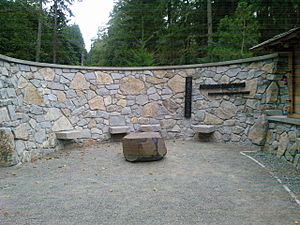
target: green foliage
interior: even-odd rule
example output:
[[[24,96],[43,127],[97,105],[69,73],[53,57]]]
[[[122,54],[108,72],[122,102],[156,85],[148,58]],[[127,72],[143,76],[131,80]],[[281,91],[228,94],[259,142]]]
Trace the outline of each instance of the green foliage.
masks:
[[[34,61],[36,53],[36,44],[38,28],[38,19],[41,12],[40,11],[38,6],[39,0],[33,0],[29,1],[21,0],[16,1],[6,0],[0,0],[0,21],[1,25],[0,34],[0,54],[2,54],[17,58]],[[52,62],[54,45],[56,45],[57,51],[57,63],[68,64],[75,64],[79,65],[81,62],[81,55],[85,52],[83,39],[79,27],[76,25],[67,25],[70,14],[69,6],[72,1],[54,0],[58,2],[58,12],[57,41],[53,42],[53,24],[54,18],[52,6],[49,12],[45,8],[42,12],[42,21],[43,19],[40,62]],[[55,1],[47,1],[51,3]]]
[[[36,32],[35,29],[35,25],[37,22],[35,10],[35,7],[27,4],[21,1],[8,1],[0,0],[0,21],[1,25],[0,34],[0,53],[13,57],[17,57],[30,60],[34,60],[35,50],[35,44],[32,40]]]
[[[242,0],[212,0],[213,42],[212,46],[207,46],[208,33],[207,24],[207,0],[117,0],[109,22],[106,29],[101,30],[92,45],[91,51],[87,54],[86,65],[114,66],[162,65],[179,64],[189,64],[249,57],[248,48],[275,35],[300,25],[300,2],[295,0]],[[38,6],[41,0],[0,0],[0,54],[28,60],[35,60],[36,56],[37,37],[39,16],[42,15],[42,32],[40,57],[42,62],[54,62],[68,64],[80,64],[82,56],[85,52],[82,38],[79,28],[68,24],[68,19],[72,14],[69,7],[75,0],[42,0],[50,5],[50,9],[43,9],[42,14]]]
[[[254,15],[254,7],[251,5],[249,5],[245,2],[240,2],[233,16],[226,16],[220,21],[217,33],[215,39],[216,40],[213,44],[208,53],[211,59],[215,61],[236,59],[250,57],[251,54],[248,49],[258,43],[260,35],[259,34],[259,28],[258,23]]]
[[[154,55],[146,49],[145,44],[146,43],[141,43],[139,48],[132,50],[132,54],[129,60],[128,61],[128,65],[131,66],[153,66],[154,64]]]

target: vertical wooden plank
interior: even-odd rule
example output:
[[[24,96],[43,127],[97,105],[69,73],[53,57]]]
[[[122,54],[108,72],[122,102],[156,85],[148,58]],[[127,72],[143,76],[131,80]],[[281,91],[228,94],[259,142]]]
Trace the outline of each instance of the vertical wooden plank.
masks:
[[[294,87],[294,113],[299,116],[300,116],[300,47],[297,48],[295,52],[295,58],[294,62],[295,62],[294,82],[293,81]]]
[[[293,52],[289,52],[288,57],[287,74],[287,78],[288,92],[289,96],[288,109],[288,114],[289,118],[293,113],[294,111],[293,94],[294,90],[293,89],[293,79],[294,75],[293,62],[294,59]]]
[[[192,106],[192,77],[186,77],[185,95],[185,118],[191,118]]]

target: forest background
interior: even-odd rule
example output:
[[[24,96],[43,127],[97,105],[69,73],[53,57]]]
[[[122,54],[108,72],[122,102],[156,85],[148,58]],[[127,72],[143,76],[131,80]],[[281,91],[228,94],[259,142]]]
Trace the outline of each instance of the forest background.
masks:
[[[278,34],[300,26],[300,0],[295,0],[116,0],[114,8],[110,16],[110,20],[105,28],[99,28],[97,37],[93,41],[90,52],[86,51],[81,33],[78,25],[68,23],[72,13],[69,7],[77,0],[0,0],[0,54],[22,59],[41,62],[78,65],[99,66],[148,66],[192,64],[221,61],[242,58],[251,57],[252,53],[249,48]]]

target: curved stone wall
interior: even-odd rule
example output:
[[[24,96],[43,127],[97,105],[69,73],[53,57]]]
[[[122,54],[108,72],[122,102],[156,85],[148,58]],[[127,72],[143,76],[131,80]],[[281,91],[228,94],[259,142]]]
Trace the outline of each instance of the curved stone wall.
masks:
[[[125,125],[129,127],[131,131],[139,131],[141,125],[148,124],[160,124],[162,135],[166,138],[193,138],[195,134],[194,125],[204,124],[217,126],[213,138],[218,142],[236,142],[246,144],[256,144],[261,145],[263,141],[261,135],[267,133],[260,127],[265,122],[263,115],[264,110],[282,111],[286,104],[287,88],[280,84],[281,76],[274,74],[278,56],[274,54],[255,58],[211,64],[169,67],[129,68],[103,68],[68,66],[28,62],[0,55],[0,127],[13,134],[16,161],[26,161],[55,149],[60,145],[54,133],[63,130],[81,130],[81,141],[94,139],[99,142],[106,141],[111,138],[109,127]],[[245,91],[249,90],[249,94],[219,95],[210,95],[210,90],[200,90],[200,84],[226,84],[228,83],[246,83]],[[184,117],[185,78],[189,76],[193,77],[192,116],[189,120]]]

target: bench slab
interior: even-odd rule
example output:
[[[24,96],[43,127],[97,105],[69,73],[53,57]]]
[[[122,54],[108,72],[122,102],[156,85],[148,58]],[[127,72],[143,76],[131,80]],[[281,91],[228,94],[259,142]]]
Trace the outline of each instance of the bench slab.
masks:
[[[110,127],[109,130],[111,134],[120,134],[129,133],[130,131],[130,127],[126,126],[112,126],[114,127]]]
[[[195,132],[205,134],[209,134],[214,132],[215,130],[215,126],[213,125],[193,125],[192,127]]]
[[[153,161],[162,159],[167,153],[167,150],[164,141],[159,132],[141,132],[137,133],[132,133],[128,135],[127,135],[122,139],[123,151],[124,156],[126,160],[131,162],[146,161]]]
[[[55,135],[56,133],[56,137],[57,139],[66,140],[71,140],[80,138],[80,131],[76,131],[72,130],[73,131],[64,131],[56,132]]]
[[[150,124],[148,125],[141,125],[140,127],[140,131],[145,132],[157,132],[161,131],[161,129],[160,124]]]

